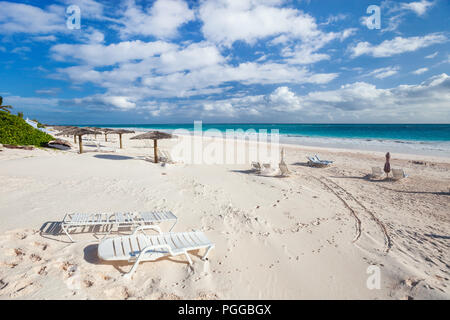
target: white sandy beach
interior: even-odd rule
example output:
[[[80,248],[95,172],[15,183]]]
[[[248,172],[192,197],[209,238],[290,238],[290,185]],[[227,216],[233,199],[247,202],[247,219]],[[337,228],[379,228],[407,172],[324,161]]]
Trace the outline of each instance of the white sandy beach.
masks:
[[[392,167],[405,169],[409,177],[400,181],[370,180],[367,176],[373,166],[384,166],[384,153],[364,151],[293,146],[286,146],[286,162],[292,173],[289,177],[267,177],[250,172],[250,164],[189,164],[181,161],[163,166],[142,159],[154,152],[145,141],[129,140],[132,135],[124,135],[124,149],[117,153],[97,152],[87,140],[84,154],[77,154],[77,146],[69,151],[37,149],[31,151],[6,149],[0,152],[0,299],[9,299],[327,299],[450,299],[450,219],[449,214],[450,158],[396,154],[392,149]],[[99,261],[96,251],[98,240],[90,233],[73,235],[79,242],[71,244],[66,236],[43,234],[39,231],[45,223],[60,221],[66,213],[81,212],[89,213],[147,211],[152,210],[171,210],[179,219],[174,231],[201,230],[216,244],[207,261],[202,261],[199,254],[192,255],[194,266],[192,271],[183,256],[142,263],[131,281],[121,276],[132,267],[127,263],[112,264]],[[328,168],[313,168],[306,166],[306,155],[316,154],[336,162]],[[379,266],[381,280],[381,289],[367,289],[368,266]],[[104,146],[117,147],[117,138],[112,136],[108,144],[99,139]],[[168,149],[176,140],[159,141],[162,147]]]

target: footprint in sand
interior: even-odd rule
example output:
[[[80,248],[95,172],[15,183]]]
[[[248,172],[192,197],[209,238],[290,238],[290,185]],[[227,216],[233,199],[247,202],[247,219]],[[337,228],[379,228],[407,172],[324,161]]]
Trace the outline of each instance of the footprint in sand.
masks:
[[[77,270],[77,266],[66,261],[61,265],[61,269],[67,273],[67,277],[71,277],[76,271]]]
[[[30,260],[34,262],[38,262],[42,260],[42,259],[39,255],[33,254],[30,255]]]
[[[15,236],[18,240],[23,240],[27,238],[27,234],[23,233],[16,233]]]
[[[47,274],[48,272],[46,271],[47,267],[46,266],[42,266],[42,268],[41,266],[37,272],[39,275],[43,275],[42,276]]]
[[[11,299],[12,298],[16,298],[24,295],[31,292],[34,288],[33,285],[34,283],[33,282],[26,279],[25,279],[22,281],[17,282],[15,286],[14,287],[14,292],[10,294]]]
[[[45,251],[48,247],[49,245],[46,243],[36,242],[32,243],[34,244],[34,246],[40,247],[42,251]]]
[[[25,255],[25,251],[24,253],[23,249],[19,248],[15,248],[17,249],[14,249],[14,253],[17,257],[21,257]]]
[[[131,295],[127,287],[116,287],[105,291],[106,296],[110,297],[114,297],[116,300],[116,297],[120,297],[117,299],[127,299],[131,297]]]
[[[196,297],[195,300],[218,300],[219,298],[218,294],[215,293],[199,292]]]
[[[8,284],[9,283],[2,281],[4,280],[0,280],[0,290],[3,290]]]
[[[87,279],[83,281],[84,286],[87,288],[89,288],[93,286],[94,284],[95,283],[91,280]]]

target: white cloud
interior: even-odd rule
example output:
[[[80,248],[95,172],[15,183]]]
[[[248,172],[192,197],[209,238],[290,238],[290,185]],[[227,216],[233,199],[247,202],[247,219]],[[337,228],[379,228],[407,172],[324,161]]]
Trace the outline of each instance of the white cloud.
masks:
[[[284,87],[278,87],[273,93],[269,95],[269,100],[271,105],[273,109],[285,112],[289,112],[296,111],[302,109],[301,99],[297,96],[287,87],[283,86]]]
[[[431,59],[435,58],[438,54],[438,52],[435,52],[435,53],[425,56],[426,59]]]
[[[59,88],[49,88],[47,89],[41,89],[35,90],[35,93],[42,95],[55,95],[60,92],[61,89]]]
[[[188,6],[186,2],[182,0],[157,0],[151,8],[146,8],[143,11],[133,0],[129,0],[126,5],[126,7],[120,22],[124,26],[119,28],[122,38],[125,38],[136,35],[149,36],[166,39],[176,37],[178,28],[184,24],[194,19],[195,16],[193,11]]]
[[[22,47],[16,47],[10,52],[14,53],[19,54],[24,54],[31,51],[31,49],[30,48],[25,46],[20,46]]]
[[[53,46],[50,50],[54,59],[59,61],[76,60],[91,66],[103,66],[112,65],[133,60],[141,60],[174,49],[176,45],[162,41],[149,42],[145,42],[138,40],[133,41],[126,41],[115,44],[111,44],[106,46],[101,44],[79,44],[75,45],[69,44],[60,44]]]
[[[425,67],[426,68],[420,68],[412,72],[414,74],[419,75],[424,73],[428,71],[429,69]]]
[[[269,42],[273,45],[285,45],[282,51],[284,57],[288,58],[287,62],[294,64],[311,64],[323,60],[331,59],[328,54],[316,52],[335,39],[343,40],[354,33],[354,29],[348,29],[341,32],[332,32],[328,33],[321,31],[314,17],[300,10],[279,6],[283,1],[267,1],[245,0],[236,1],[230,0],[203,1],[199,9],[199,18],[203,21],[202,31],[206,40],[230,47],[235,41],[243,41],[252,45],[261,39],[274,38]],[[345,16],[339,15],[329,19],[326,24],[342,19]]]
[[[427,11],[430,8],[434,5],[433,1],[422,0],[417,2],[403,3],[400,4],[403,9],[410,10],[417,14],[419,16],[423,16]]]
[[[378,45],[373,45],[368,42],[359,42],[357,45],[350,48],[353,57],[357,57],[363,55],[370,55],[374,57],[388,57],[406,52],[410,52],[436,44],[447,42],[447,38],[445,35],[438,33],[434,33],[421,37],[411,37],[407,38],[397,37],[391,40],[386,40]]]
[[[223,0],[217,1],[204,1],[199,8],[199,16],[203,22],[202,31],[204,35],[208,40],[229,45],[236,41],[240,40],[253,44],[256,40],[285,33],[298,38],[306,39],[319,36],[321,34],[313,17],[298,10],[294,9],[277,7],[263,1],[257,1],[247,0],[237,1]]]
[[[211,94],[223,91],[227,83],[238,82],[247,85],[257,84],[292,83],[304,83],[325,84],[336,78],[339,74],[333,73],[314,73],[305,68],[299,68],[283,63],[261,62],[246,62],[231,66],[215,45],[207,42],[192,43],[184,46],[180,46],[161,41],[150,42],[134,41],[126,41],[106,46],[101,44],[92,44],[72,45],[66,44],[56,45],[51,48],[53,58],[60,61],[79,61],[81,65],[58,69],[59,74],[55,77],[78,83],[92,82],[113,92],[121,91],[125,94],[132,90],[139,95],[163,97],[183,97],[202,94]],[[108,70],[98,70],[104,66],[109,66]]]
[[[378,79],[383,79],[394,75],[398,73],[398,70],[401,69],[397,66],[395,67],[388,67],[376,69],[366,75],[368,76],[372,76]]]
[[[52,35],[48,35],[46,36],[37,36],[33,37],[33,40],[43,42],[53,42],[57,40],[56,36]]]
[[[124,96],[118,96],[106,94],[102,95],[95,95],[83,98],[77,98],[69,100],[71,104],[78,105],[78,106],[87,105],[87,107],[97,107],[95,108],[102,107],[108,109],[117,109],[123,111],[125,111],[136,108],[136,104],[133,98]]]
[[[283,49],[281,53],[283,57],[285,57],[287,62],[291,64],[312,64],[324,60],[330,60],[330,55],[322,53],[318,53],[317,51],[333,40],[338,39],[342,41],[352,35],[357,30],[353,29],[347,29],[342,32],[338,33],[331,32],[329,33],[323,34],[319,37],[307,41],[300,44],[296,44],[293,48],[288,47],[288,46]],[[275,39],[275,44],[277,41]]]
[[[44,34],[67,31],[65,23],[65,12],[63,7],[55,5],[48,6],[46,10],[25,4],[0,1],[0,33],[3,34],[26,33],[37,34]]]
[[[85,18],[94,19],[105,19],[104,14],[104,6],[102,3],[92,0],[62,0],[62,1],[66,6],[67,7],[71,5],[77,5],[80,9],[82,17],[82,19],[87,19]]]

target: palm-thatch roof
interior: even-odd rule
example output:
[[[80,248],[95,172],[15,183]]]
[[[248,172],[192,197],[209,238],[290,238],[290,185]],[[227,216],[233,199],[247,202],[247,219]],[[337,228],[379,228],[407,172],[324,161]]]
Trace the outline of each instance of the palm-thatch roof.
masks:
[[[129,139],[134,139],[138,140],[149,139],[154,140],[154,162],[158,164],[158,162],[157,141],[161,139],[170,139],[174,137],[173,135],[168,133],[157,131],[151,131],[135,136]]]
[[[88,134],[100,134],[101,132],[89,129],[84,128],[80,128],[74,127],[76,128],[70,128],[59,133],[56,135],[71,135],[80,136]]]
[[[140,139],[138,140],[147,139],[155,140],[166,139],[170,139],[174,137],[173,135],[168,133],[157,131],[150,131],[133,137],[129,139]]]
[[[121,134],[134,133],[136,132],[132,130],[122,129],[116,129],[111,132],[112,133]]]

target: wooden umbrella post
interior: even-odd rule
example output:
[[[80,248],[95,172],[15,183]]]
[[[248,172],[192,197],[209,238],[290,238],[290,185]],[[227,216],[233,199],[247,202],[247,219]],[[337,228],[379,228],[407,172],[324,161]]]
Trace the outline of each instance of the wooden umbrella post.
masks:
[[[82,139],[81,134],[79,137],[78,135],[79,147],[79,153],[82,154],[83,152]]]
[[[121,150],[123,148],[122,143],[122,135],[123,134],[119,133],[120,147]]]
[[[105,142],[107,142],[107,133],[105,131]]]
[[[74,143],[78,142],[76,140],[76,135],[74,133]]]
[[[157,139],[154,139],[154,159],[155,163],[158,163],[157,148]]]

